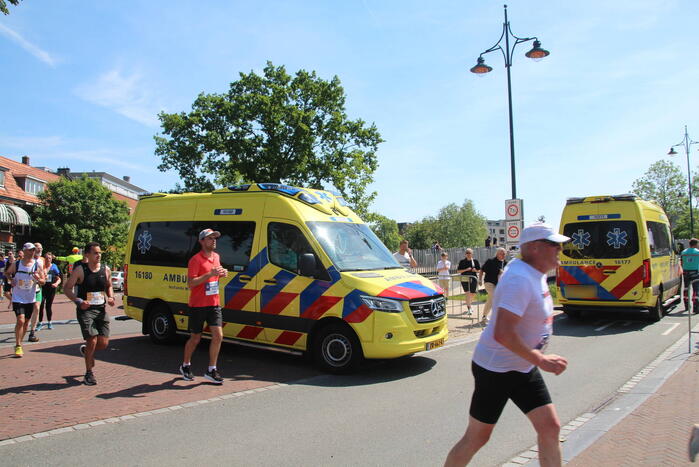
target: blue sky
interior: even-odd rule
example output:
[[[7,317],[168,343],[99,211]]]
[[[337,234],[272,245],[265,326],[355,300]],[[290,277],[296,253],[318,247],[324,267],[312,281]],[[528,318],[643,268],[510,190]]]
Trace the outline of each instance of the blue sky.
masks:
[[[372,188],[379,192],[372,209],[404,223],[435,214],[445,204],[471,199],[480,213],[491,219],[504,218],[504,201],[511,196],[506,76],[502,57],[493,53],[485,57],[494,72],[480,78],[468,71],[480,53],[495,43],[500,36],[503,18],[502,2],[484,1],[419,2],[415,1],[268,1],[264,2],[155,0],[122,2],[69,0],[46,2],[25,0],[0,19],[0,103],[0,155],[19,160],[22,155],[30,156],[32,165],[108,172],[117,176],[130,175],[132,183],[152,191],[174,187],[176,174],[158,172],[153,137],[159,130],[156,113],[187,111],[199,92],[224,92],[240,72],[260,71],[268,60],[293,72],[299,69],[314,70],[325,80],[337,74],[346,90],[348,116],[375,123],[386,142],[378,148],[379,166]],[[542,215],[557,226],[566,197],[627,192],[654,161],[665,157],[670,145],[682,141],[685,123],[694,139],[699,141],[697,33],[699,3],[690,0],[540,1],[535,3],[516,0],[507,4],[512,31],[519,36],[537,36],[552,54],[538,63],[524,57],[528,43],[516,48],[512,75],[518,197],[523,198],[526,222]],[[685,157],[675,160],[685,172]],[[698,154],[692,146],[693,168]]]

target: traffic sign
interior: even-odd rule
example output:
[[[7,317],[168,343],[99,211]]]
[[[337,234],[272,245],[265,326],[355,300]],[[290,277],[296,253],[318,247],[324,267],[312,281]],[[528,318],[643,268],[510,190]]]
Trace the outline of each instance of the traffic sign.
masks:
[[[506,221],[506,230],[507,238],[506,240],[507,244],[514,244],[516,245],[519,241],[520,236],[522,229],[522,221]]]
[[[510,199],[506,201],[505,209],[506,215],[506,221],[519,221],[523,219],[522,212],[522,199]]]

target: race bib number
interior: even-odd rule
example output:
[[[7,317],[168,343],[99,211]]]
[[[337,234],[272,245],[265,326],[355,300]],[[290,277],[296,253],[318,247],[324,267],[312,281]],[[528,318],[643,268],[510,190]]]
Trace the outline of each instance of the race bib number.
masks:
[[[32,280],[18,279],[18,280],[17,284],[20,289],[23,289],[28,290],[33,288],[33,282]]]
[[[218,295],[219,291],[219,282],[217,281],[213,281],[209,282],[205,282],[205,295],[209,296],[212,295]]]
[[[105,300],[103,292],[87,292],[87,302],[91,305],[103,305],[105,302]]]
[[[534,348],[541,351],[543,353],[544,353],[548,345],[550,337],[550,334],[543,334],[539,342]]]

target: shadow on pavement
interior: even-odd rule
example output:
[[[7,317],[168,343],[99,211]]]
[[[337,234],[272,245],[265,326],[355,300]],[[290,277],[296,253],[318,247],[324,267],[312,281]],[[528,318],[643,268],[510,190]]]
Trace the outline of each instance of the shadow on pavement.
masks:
[[[148,394],[158,391],[167,390],[190,390],[194,387],[204,385],[209,385],[213,383],[199,381],[199,383],[191,384],[184,386],[179,386],[174,383],[182,379],[178,377],[175,377],[168,381],[158,384],[143,384],[110,393],[105,393],[96,395],[97,398],[105,399],[109,399],[127,397],[143,397]]]
[[[0,389],[0,396],[8,394],[13,394],[32,393],[40,391],[54,391],[64,389],[75,386],[82,385],[82,375],[73,375],[69,376],[63,376],[65,383],[41,383],[5,388]]]
[[[554,330],[553,334],[558,336],[579,337],[587,337],[591,335],[602,335],[621,334],[640,331],[654,323],[649,322],[646,315],[637,311],[598,311],[590,312],[584,311],[579,318],[572,318],[562,314],[555,319],[553,325]],[[613,322],[617,323],[605,327],[605,325]]]

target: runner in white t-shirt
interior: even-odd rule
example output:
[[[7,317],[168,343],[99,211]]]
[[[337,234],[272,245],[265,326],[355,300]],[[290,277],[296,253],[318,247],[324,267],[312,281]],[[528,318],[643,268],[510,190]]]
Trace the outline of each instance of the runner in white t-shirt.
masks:
[[[560,242],[570,241],[568,237],[555,233],[548,224],[536,223],[522,230],[520,239],[521,259],[512,262],[499,280],[493,299],[493,315],[474,352],[472,364],[475,386],[471,402],[469,422],[466,432],[449,453],[444,466],[466,465],[481,447],[486,444],[508,400],[512,400],[531,421],[538,435],[539,462],[543,466],[561,465],[561,452],[559,442],[560,422],[539,369],[559,375],[567,368],[567,360],[557,355],[544,353],[552,331],[553,304],[546,281],[546,273],[559,265]]]

